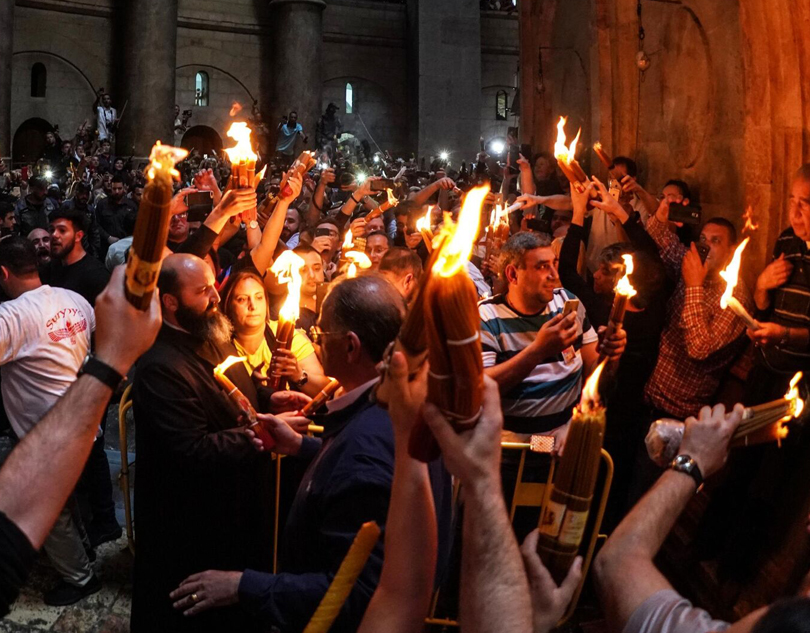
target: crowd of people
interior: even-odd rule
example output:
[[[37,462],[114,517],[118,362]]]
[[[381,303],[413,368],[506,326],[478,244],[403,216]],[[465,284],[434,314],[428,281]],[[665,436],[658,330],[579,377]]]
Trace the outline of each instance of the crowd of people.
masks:
[[[158,290],[147,312],[136,311],[124,298],[124,272],[146,179],[143,170],[112,154],[108,137],[119,118],[106,95],[100,95],[97,149],[48,136],[50,178],[4,173],[0,251],[0,375],[3,407],[17,445],[0,472],[0,612],[6,613],[41,547],[62,579],[43,596],[48,605],[69,605],[99,590],[94,548],[122,535],[115,514],[103,436],[106,407],[131,381],[137,456],[135,557],[131,626],[133,631],[304,630],[361,525],[373,520],[384,529],[332,630],[421,631],[435,588],[460,575],[457,614],[463,631],[549,631],[562,618],[582,578],[581,558],[558,586],[537,555],[539,508],[508,516],[519,467],[500,443],[549,435],[562,455],[572,413],[588,376],[606,359],[602,383],[607,412],[606,446],[617,464],[605,525],[611,535],[594,562],[593,577],[609,631],[809,631],[810,600],[802,592],[731,625],[690,604],[656,567],[653,560],[692,496],[727,460],[731,435],[743,417],[743,407],[719,404],[739,358],[751,359],[741,404],[749,406],[780,398],[810,355],[810,254],[810,165],[800,166],[790,187],[789,220],[753,289],[739,282],[733,296],[758,319],[754,330],[719,301],[727,285],[721,275],[740,241],[735,224],[719,216],[695,225],[670,221],[670,208],[694,202],[688,184],[673,177],[659,192],[643,188],[631,157],[613,158],[608,186],[594,176],[584,188],[571,187],[549,153],[525,156],[510,144],[501,156],[484,152],[454,167],[441,157],[425,161],[395,159],[382,151],[347,157],[339,144],[340,122],[330,108],[317,126],[317,164],[307,173],[287,171],[303,134],[293,112],[281,126],[276,153],[264,157],[268,170],[255,188],[231,189],[229,161],[192,154],[180,165]],[[390,351],[426,274],[430,248],[415,223],[426,216],[434,232],[457,216],[467,190],[489,184],[477,243],[466,269],[478,292],[484,384],[482,413],[474,430],[457,434],[440,410],[426,402],[428,363],[411,373],[405,355]],[[286,250],[298,255],[302,282],[297,327],[289,350],[275,348],[287,288],[269,268]],[[686,421],[679,456],[663,471],[648,458],[644,440],[650,423],[663,417]],[[240,358],[226,373],[257,411],[261,434],[248,428],[214,376],[214,368],[233,355]],[[607,328],[624,254],[634,256],[633,288],[623,327]],[[425,419],[443,452],[428,465],[409,457],[408,439],[417,419]],[[507,240],[493,248],[485,228],[495,205],[511,208]],[[323,410],[305,417],[301,410],[333,378],[342,386]],[[713,526],[723,536],[741,530],[739,508]],[[369,265],[351,273],[346,250],[365,251]],[[807,435],[797,426],[782,451],[800,450]],[[374,395],[382,375],[391,387],[386,407]],[[526,467],[539,481],[542,457],[531,456]],[[275,512],[284,526],[275,552],[272,536]],[[274,486],[280,482],[279,508],[273,508]],[[453,482],[461,483],[461,501],[454,499]]]

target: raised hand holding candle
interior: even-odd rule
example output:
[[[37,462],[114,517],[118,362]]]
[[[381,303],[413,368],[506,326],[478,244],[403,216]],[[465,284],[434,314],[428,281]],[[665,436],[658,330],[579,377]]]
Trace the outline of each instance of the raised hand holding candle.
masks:
[[[249,400],[228,377],[225,372],[228,368],[237,363],[245,361],[245,357],[240,357],[230,356],[214,368],[214,377],[224,389],[228,397],[239,409],[245,417],[246,422],[244,425],[252,431],[262,442],[266,449],[272,449],[275,445],[275,441],[272,437],[262,426],[258,420],[256,412]]]
[[[561,170],[571,184],[575,186],[579,192],[584,191],[584,185],[588,180],[587,176],[575,158],[577,145],[581,134],[581,128],[569,146],[566,146],[566,136],[564,128],[568,118],[561,116],[557,126],[558,134],[554,149],[554,155],[557,160]]]
[[[628,254],[622,256],[624,263],[624,273],[617,283],[615,290],[614,300],[605,336],[606,341],[622,326],[628,300],[637,294],[629,280],[629,275],[633,273],[634,267],[634,261],[632,255]],[[600,353],[600,361],[605,359],[604,353]]]
[[[276,275],[279,284],[287,284],[287,296],[279,312],[279,318],[276,336],[276,344],[274,352],[279,349],[291,349],[295,327],[300,311],[300,294],[303,281],[300,271],[305,264],[304,260],[292,251],[284,251],[277,259],[270,268],[270,272]],[[268,384],[274,390],[284,389],[285,379],[273,369],[269,377]]]

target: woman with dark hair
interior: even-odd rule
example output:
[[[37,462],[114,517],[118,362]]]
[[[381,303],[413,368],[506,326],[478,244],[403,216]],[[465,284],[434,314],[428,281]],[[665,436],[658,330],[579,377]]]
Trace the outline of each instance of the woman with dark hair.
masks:
[[[273,353],[278,322],[269,319],[268,304],[262,277],[253,270],[245,269],[232,274],[221,294],[225,313],[234,327],[233,342],[238,352],[246,357],[245,364],[250,373],[257,372],[264,377],[275,371],[286,379],[291,388],[312,396],[316,395],[328,382],[311,342],[302,331],[296,330],[293,337],[291,350],[279,350]]]

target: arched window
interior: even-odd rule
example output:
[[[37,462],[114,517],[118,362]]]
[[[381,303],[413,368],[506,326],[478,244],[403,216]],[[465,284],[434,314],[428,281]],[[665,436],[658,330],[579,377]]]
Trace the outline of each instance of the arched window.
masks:
[[[47,75],[47,71],[44,64],[37,62],[31,67],[31,97],[42,98],[46,97]]]
[[[199,107],[205,107],[209,105],[209,77],[207,72],[201,71],[196,73],[195,84],[195,105]]]
[[[507,120],[508,106],[508,98],[507,94],[505,90],[499,90],[496,94],[496,120]]]
[[[346,83],[346,95],[345,100],[346,98],[345,113],[348,114],[353,114],[353,88],[351,83]]]

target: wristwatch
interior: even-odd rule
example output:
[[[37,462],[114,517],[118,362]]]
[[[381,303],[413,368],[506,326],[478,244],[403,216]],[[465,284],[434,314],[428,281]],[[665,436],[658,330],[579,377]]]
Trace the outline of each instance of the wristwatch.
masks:
[[[702,474],[695,460],[690,456],[686,454],[681,454],[673,459],[669,466],[670,469],[689,475],[696,482],[696,493],[702,489],[704,482]]]
[[[308,375],[306,371],[302,371],[302,377],[300,381],[294,381],[290,380],[289,383],[299,389],[305,385],[308,381]]]
[[[85,374],[89,375],[94,377],[115,391],[126,378],[112,367],[96,358],[93,354],[89,352],[77,374],[77,378]]]
[[[249,228],[251,229],[255,229],[259,227],[259,224],[257,220],[252,220],[248,225]]]

